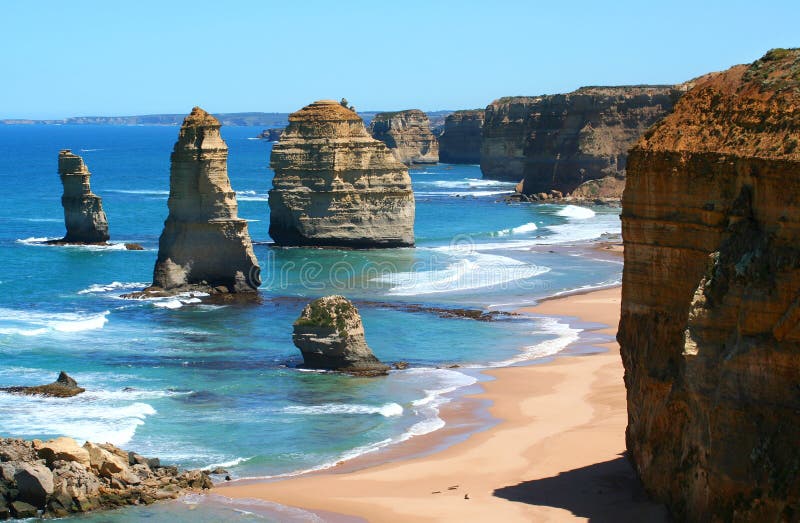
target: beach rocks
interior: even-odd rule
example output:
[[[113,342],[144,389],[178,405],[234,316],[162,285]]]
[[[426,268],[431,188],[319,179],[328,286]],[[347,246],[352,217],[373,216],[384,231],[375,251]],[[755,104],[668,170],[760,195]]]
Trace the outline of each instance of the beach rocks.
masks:
[[[174,499],[189,492],[210,489],[212,485],[208,475],[200,471],[180,471],[175,467],[162,467],[156,462],[142,458],[135,463],[129,459],[129,453],[109,444],[98,445],[88,442],[81,448],[71,438],[61,438],[44,442],[0,438],[0,519],[10,517],[37,517],[40,513],[45,517],[64,517],[74,513],[143,503],[148,504],[161,499]]]
[[[383,143],[370,137],[359,115],[334,101],[324,100],[315,102],[289,116],[290,124],[272,150],[270,163],[275,174],[269,195],[270,217],[269,233],[277,245],[293,246],[297,245],[362,248],[414,246],[413,232],[415,203],[407,168],[395,158]]]
[[[437,163],[439,159],[439,145],[438,141],[431,131],[428,116],[423,112],[417,109],[411,109],[403,111],[377,113],[370,124],[370,133],[372,137],[386,144],[398,160],[407,165],[416,164]]]
[[[647,132],[630,153],[622,215],[625,257],[621,322],[618,335],[625,370],[628,404],[627,448],[647,491],[670,507],[676,521],[795,521],[800,511],[800,252],[800,49],[771,51],[758,61],[699,78],[675,106],[675,112]]]
[[[385,375],[390,369],[376,358],[366,343],[363,325],[357,309],[351,302],[342,296],[333,295],[320,298],[306,306],[294,324],[293,342],[300,350],[304,359],[303,367],[318,369],[337,370],[363,376]]]
[[[102,206],[102,199],[91,192],[90,181],[91,174],[81,157],[72,153],[70,149],[60,150],[58,161],[58,170],[63,186],[62,205],[64,210],[65,224],[67,230],[64,238],[50,243],[85,244],[104,244],[110,239],[107,218]]]
[[[653,124],[672,110],[673,105],[685,88],[681,86],[622,86],[618,87],[585,87],[571,93],[533,97],[511,97],[498,99],[486,108],[480,163],[485,178],[523,182],[522,193],[528,195],[557,189],[567,195],[585,181],[625,172],[628,148]]]
[[[0,388],[0,391],[12,393],[32,395],[38,395],[54,397],[72,397],[85,391],[85,389],[78,386],[76,381],[63,371],[61,371],[56,381],[50,384],[35,386],[20,386]]]
[[[445,121],[443,134],[439,138],[439,161],[444,163],[465,164],[480,164],[480,159],[482,139],[482,132],[485,116],[485,109],[476,110],[460,110],[448,115]]]
[[[254,254],[246,220],[238,218],[236,196],[230,185],[227,173],[227,146],[220,135],[220,123],[203,109],[195,106],[189,116],[185,118],[171,156],[169,212],[159,243],[159,252],[154,271],[152,292],[167,290],[177,292],[199,288],[208,293],[229,292],[244,293],[255,292],[260,284],[260,270]]]

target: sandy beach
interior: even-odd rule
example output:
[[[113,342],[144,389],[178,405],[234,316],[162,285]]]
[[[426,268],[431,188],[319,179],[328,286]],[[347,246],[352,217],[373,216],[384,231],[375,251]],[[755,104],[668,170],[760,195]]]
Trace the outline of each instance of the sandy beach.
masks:
[[[353,516],[370,521],[554,521],[584,519],[595,521],[665,521],[665,509],[646,500],[628,462],[623,458],[626,407],[623,370],[616,341],[601,344],[607,351],[589,355],[560,357],[546,364],[501,368],[485,372],[494,379],[482,384],[485,391],[471,398],[490,401],[489,413],[500,422],[440,451],[420,456],[420,451],[444,437],[438,433],[410,440],[394,451],[418,456],[354,470],[352,466],[338,467],[325,472],[272,482],[227,484],[215,489],[214,493],[233,498],[255,498],[309,510]],[[579,325],[600,324],[592,331],[614,337],[619,317],[620,287],[544,301],[526,312],[567,317]],[[441,412],[448,425],[459,423],[458,417],[466,415],[457,403]]]

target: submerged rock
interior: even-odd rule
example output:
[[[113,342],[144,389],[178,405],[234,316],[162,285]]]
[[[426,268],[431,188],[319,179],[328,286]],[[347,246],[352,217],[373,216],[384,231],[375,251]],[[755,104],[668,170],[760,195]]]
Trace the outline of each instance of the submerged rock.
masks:
[[[444,163],[463,164],[476,164],[480,163],[482,132],[485,116],[485,109],[477,110],[460,110],[448,115],[445,121],[443,132],[439,138],[439,161]]]
[[[757,62],[699,78],[677,104],[674,112],[648,132],[630,152],[622,215],[625,258],[622,293],[622,313],[618,336],[625,370],[628,407],[627,448],[647,491],[670,507],[676,521],[795,521],[800,510],[800,231],[800,49],[771,51]]]
[[[351,302],[342,296],[333,295],[320,298],[306,306],[294,324],[293,342],[300,350],[304,359],[303,367],[318,369],[337,370],[358,375],[370,376],[387,374],[389,367],[378,360],[366,343],[363,325],[357,309]]]
[[[369,136],[360,117],[355,112],[334,101],[324,100],[315,102],[289,116],[290,124],[272,150],[270,163],[275,174],[269,195],[270,217],[269,233],[277,245],[288,246],[308,245],[313,246],[365,248],[413,246],[415,201],[407,168],[395,158],[383,143]]]
[[[417,108],[402,111],[377,113],[371,122],[370,127],[370,133],[372,137],[385,143],[396,157],[400,161],[407,165],[418,164],[437,163],[439,159],[439,145],[438,141],[431,131],[428,116]]]
[[[47,385],[31,386],[20,386],[0,388],[0,391],[12,393],[31,395],[39,395],[53,397],[71,397],[86,391],[85,389],[78,386],[76,381],[63,371],[61,371],[56,381]]]
[[[235,193],[231,188],[227,172],[227,146],[220,135],[220,122],[198,106],[185,118],[171,156],[169,214],[159,241],[159,252],[154,271],[152,292],[201,288],[207,292],[255,292],[260,284],[260,270],[254,254],[246,220],[238,217]]]
[[[90,181],[91,174],[81,157],[72,153],[69,149],[60,151],[58,159],[58,170],[63,186],[62,205],[64,210],[65,224],[67,230],[64,238],[48,243],[63,244],[104,244],[110,239],[107,218],[102,206],[102,199],[91,192]]]

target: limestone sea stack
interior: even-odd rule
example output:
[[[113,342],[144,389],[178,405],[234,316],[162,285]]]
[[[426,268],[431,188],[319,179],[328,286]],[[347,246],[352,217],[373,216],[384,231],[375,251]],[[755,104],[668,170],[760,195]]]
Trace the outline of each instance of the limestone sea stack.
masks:
[[[288,126],[272,150],[270,165],[274,171],[273,188],[269,191],[270,223],[269,233],[278,246],[313,246],[365,248],[413,246],[415,203],[407,168],[395,158],[386,146],[369,135],[360,117],[351,110],[334,101],[322,100],[313,103],[290,115]]]
[[[480,159],[482,139],[482,132],[485,116],[485,109],[477,110],[461,110],[448,115],[445,121],[444,132],[439,138],[439,161],[444,163],[463,164],[480,164]]]
[[[800,512],[800,222],[800,49],[773,50],[751,65],[742,65],[698,79],[677,104],[673,113],[648,132],[630,152],[622,215],[625,256],[621,321],[618,334],[625,371],[628,403],[627,448],[647,491],[670,507],[676,521],[796,521]]]
[[[300,316],[294,324],[293,342],[302,353],[304,360],[303,366],[307,368],[334,370],[365,376],[382,375],[388,373],[389,367],[378,360],[366,343],[364,330],[361,318],[356,307],[343,296],[334,295],[316,299],[304,308]]]
[[[110,239],[107,218],[102,206],[102,199],[91,191],[90,182],[90,173],[81,156],[75,155],[68,149],[60,151],[58,159],[58,170],[63,186],[62,204],[64,211],[66,234],[64,238],[52,243],[95,244],[104,244]]]
[[[648,128],[671,111],[683,88],[679,86],[622,86],[618,87],[585,87],[571,93],[533,97],[514,97],[502,98],[487,106],[483,130],[480,163],[485,178],[523,182],[522,193],[527,195],[554,190],[567,194],[587,180],[624,173],[626,167],[627,151]]]
[[[439,162],[439,146],[438,141],[431,131],[429,119],[425,113],[417,109],[410,109],[396,112],[385,112],[376,114],[370,125],[370,132],[374,138],[385,143],[399,160],[407,165],[435,163]]]
[[[254,254],[246,220],[238,217],[235,193],[231,188],[227,172],[227,146],[220,135],[220,122],[198,106],[183,121],[171,156],[169,214],[159,241],[159,251],[153,278],[153,287],[165,290],[176,290],[198,286],[214,292],[254,292],[260,284],[260,271]]]

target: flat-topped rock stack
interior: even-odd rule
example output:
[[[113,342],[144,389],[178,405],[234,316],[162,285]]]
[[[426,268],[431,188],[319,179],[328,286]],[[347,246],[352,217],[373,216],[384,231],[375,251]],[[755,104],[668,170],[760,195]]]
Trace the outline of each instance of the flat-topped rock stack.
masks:
[[[371,137],[358,114],[335,101],[324,100],[313,103],[290,115],[288,126],[272,150],[270,164],[274,171],[273,188],[269,191],[270,223],[269,233],[277,245],[370,248],[413,246],[415,203],[407,167],[397,160],[383,143]]]
[[[439,162],[439,144],[437,139],[431,131],[429,117],[418,108],[394,112],[385,112],[376,114],[370,125],[370,132],[372,137],[385,143],[397,158],[406,165],[435,163]]]
[[[91,174],[81,156],[75,155],[68,149],[59,151],[58,162],[58,171],[63,187],[62,204],[64,211],[66,234],[62,239],[50,243],[85,244],[104,244],[110,239],[107,218],[102,205],[102,199],[91,191],[90,180]]]
[[[628,403],[627,448],[648,492],[669,506],[676,521],[796,521],[800,512],[800,214],[800,49],[776,49],[751,65],[742,65],[698,79],[677,104],[673,113],[647,132],[630,153],[621,219],[625,254],[619,339],[625,371]]]
[[[439,138],[439,161],[444,163],[465,164],[476,164],[480,163],[482,132],[485,116],[485,109],[476,110],[460,110],[446,116],[443,133]]]
[[[220,122],[198,106],[189,115],[185,118],[171,156],[169,214],[159,241],[159,251],[153,278],[153,287],[147,290],[181,290],[193,287],[200,287],[210,292],[222,293],[235,292],[255,292],[260,283],[260,272],[249,235],[247,221],[238,217],[236,196],[230,185],[227,170],[228,147],[220,135]]]

